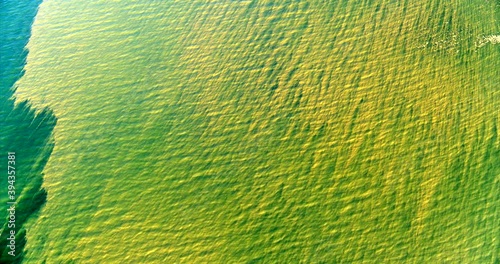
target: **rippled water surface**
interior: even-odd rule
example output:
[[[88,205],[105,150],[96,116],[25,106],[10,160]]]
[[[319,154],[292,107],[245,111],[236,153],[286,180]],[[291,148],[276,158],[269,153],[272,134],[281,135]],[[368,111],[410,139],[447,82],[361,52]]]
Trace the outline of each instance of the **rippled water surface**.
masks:
[[[500,7],[497,1],[398,1],[380,0],[296,1],[292,0],[230,1],[110,1],[44,0],[33,25],[25,76],[17,84],[16,98],[30,100],[35,107],[49,106],[59,120],[54,129],[55,147],[45,168],[44,186],[48,194],[47,202],[37,219],[29,223],[26,263],[139,263],[499,263],[500,143],[498,136],[500,100]]]

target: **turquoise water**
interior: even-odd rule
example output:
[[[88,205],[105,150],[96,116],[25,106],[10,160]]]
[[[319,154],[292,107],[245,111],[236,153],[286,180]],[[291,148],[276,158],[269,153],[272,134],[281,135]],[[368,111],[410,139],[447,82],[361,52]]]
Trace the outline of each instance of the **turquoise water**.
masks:
[[[29,100],[38,110],[48,106],[58,118],[54,131],[54,148],[44,169],[47,202],[37,218],[28,223],[26,262],[49,263],[498,263],[500,146],[498,136],[500,93],[498,4],[490,1],[446,2],[439,1],[405,2],[383,1],[161,1],[93,2],[44,0],[32,28],[25,74],[17,83],[17,100]]]

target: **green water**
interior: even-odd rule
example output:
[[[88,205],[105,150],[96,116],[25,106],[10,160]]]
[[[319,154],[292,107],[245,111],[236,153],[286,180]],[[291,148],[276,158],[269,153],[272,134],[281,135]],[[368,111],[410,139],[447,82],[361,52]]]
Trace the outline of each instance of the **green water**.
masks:
[[[0,1],[0,126],[0,147],[2,159],[0,166],[2,173],[0,180],[1,191],[0,198],[0,257],[0,263],[20,263],[24,260],[26,240],[26,222],[36,217],[46,200],[47,192],[41,187],[43,182],[43,170],[50,156],[54,144],[51,135],[53,129],[56,123],[56,119],[49,109],[44,108],[34,109],[28,102],[18,100],[16,104],[13,95],[15,91],[15,83],[22,76],[27,54],[25,47],[30,37],[30,30],[40,1]]]
[[[49,106],[59,120],[54,129],[55,147],[45,168],[44,187],[49,194],[40,216],[29,224],[26,263],[222,263],[499,263],[500,143],[498,137],[500,94],[500,45],[495,41],[500,31],[498,1],[381,1],[107,1],[45,0],[41,6],[32,29],[25,75],[17,84],[16,98],[30,100],[36,107]]]

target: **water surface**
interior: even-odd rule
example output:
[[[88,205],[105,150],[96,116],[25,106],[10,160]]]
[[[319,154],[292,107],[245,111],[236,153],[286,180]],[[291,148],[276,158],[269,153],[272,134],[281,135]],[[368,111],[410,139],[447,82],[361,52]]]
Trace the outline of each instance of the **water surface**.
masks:
[[[485,39],[499,34],[499,8],[495,1],[335,1],[109,1],[44,0],[33,28],[25,76],[19,81],[16,96],[53,109],[59,120],[55,130],[55,147],[44,173],[48,200],[39,218],[28,231],[28,263],[74,263],[296,263],[394,263],[411,262],[494,263],[498,262],[500,146],[498,135],[500,95],[500,44]]]

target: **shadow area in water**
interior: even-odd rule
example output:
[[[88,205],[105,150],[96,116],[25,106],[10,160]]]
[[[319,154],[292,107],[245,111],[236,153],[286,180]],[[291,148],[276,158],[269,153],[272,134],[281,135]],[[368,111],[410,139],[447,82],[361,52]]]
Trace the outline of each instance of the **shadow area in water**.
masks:
[[[0,30],[0,140],[1,159],[0,166],[1,175],[0,180],[0,263],[21,263],[25,255],[25,245],[30,242],[26,240],[26,224],[30,219],[35,218],[47,199],[47,192],[42,188],[43,180],[43,170],[50,156],[54,146],[52,134],[57,121],[55,116],[50,109],[35,109],[26,101],[16,103],[14,98],[15,84],[24,73],[24,68],[28,52],[26,46],[31,34],[31,27],[41,1],[19,0],[21,1],[3,1],[0,5],[0,19],[2,26]],[[15,153],[15,163],[8,164],[10,151]],[[15,171],[15,182],[8,178],[8,171]],[[13,184],[15,189],[10,189],[13,199],[9,195],[9,184]],[[13,206],[6,202],[14,202]]]
[[[42,207],[46,201],[47,193],[42,187],[43,179],[43,170],[50,156],[54,146],[52,132],[56,122],[56,118],[50,110],[46,109],[38,113],[26,102],[22,102],[14,107],[7,115],[1,135],[2,150],[5,157],[2,171],[7,171],[7,152],[15,152],[15,162],[13,166],[16,172],[15,183],[15,205],[14,218],[8,209],[12,206],[6,203],[12,200],[9,200],[8,191],[9,182],[7,176],[2,177],[3,195],[2,211],[4,220],[0,237],[0,248],[2,252],[0,263],[20,263],[24,255],[24,247],[26,243],[25,224],[29,218],[35,216]],[[15,243],[13,247],[10,243],[11,231],[15,231]]]

